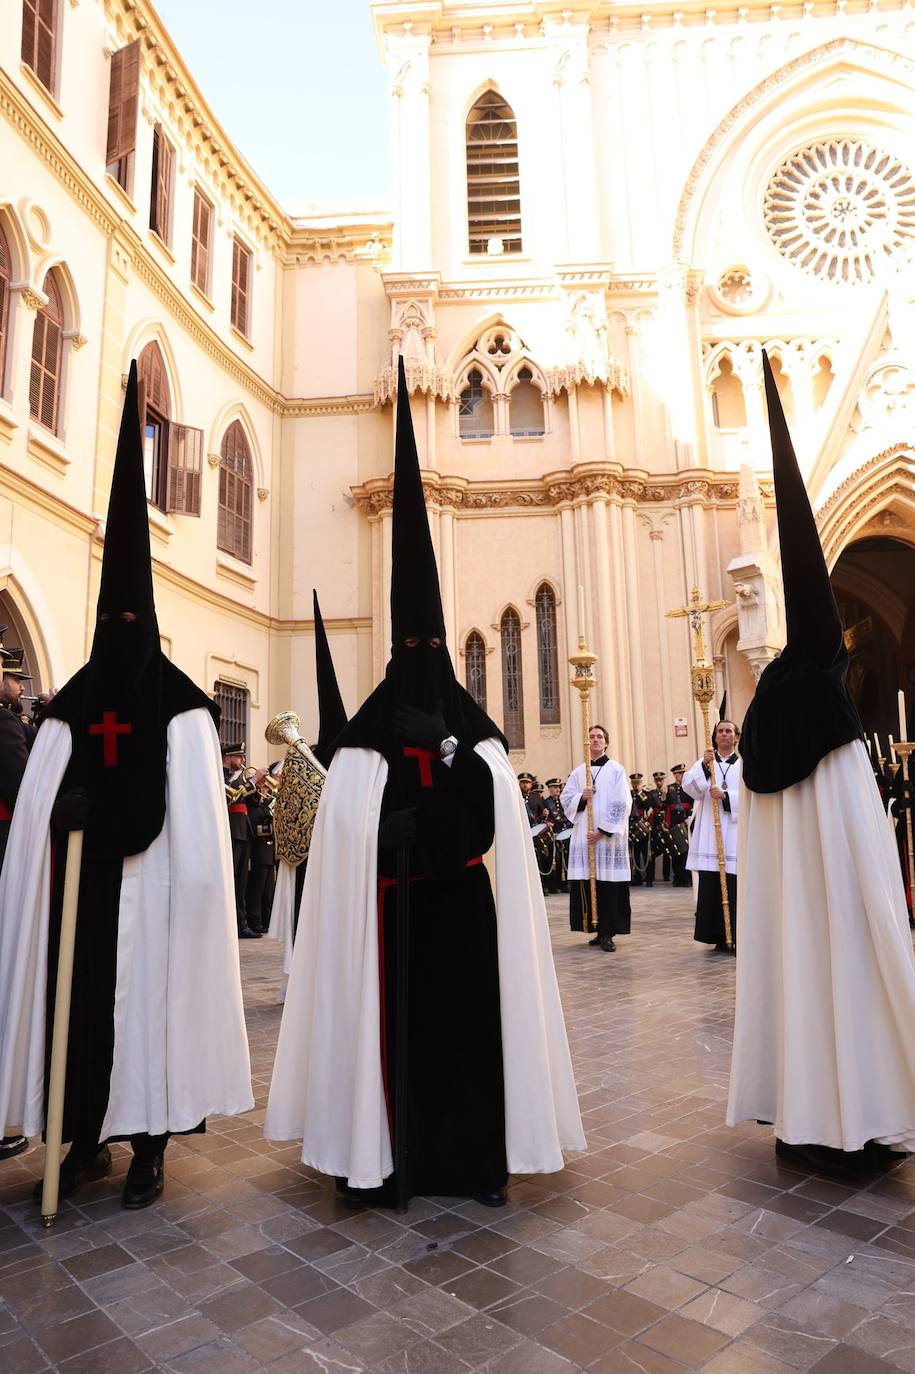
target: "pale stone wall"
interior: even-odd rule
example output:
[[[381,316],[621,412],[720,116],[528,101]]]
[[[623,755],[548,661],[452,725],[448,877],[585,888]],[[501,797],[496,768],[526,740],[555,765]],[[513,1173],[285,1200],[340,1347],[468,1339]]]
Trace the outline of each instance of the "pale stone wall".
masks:
[[[903,263],[915,225],[906,187],[914,148],[915,40],[904,4],[776,7],[753,0],[735,13],[586,2],[564,14],[541,6],[386,3],[373,7],[380,51],[390,76],[394,212],[289,217],[232,148],[148,2],[60,5],[59,68],[50,96],[20,62],[19,4],[0,34],[0,213],[15,261],[10,334],[0,396],[0,593],[42,686],[63,681],[84,659],[90,639],[104,514],[127,361],[155,338],[166,363],[174,419],[204,430],[201,518],[149,511],[160,620],[167,652],[209,690],[218,677],[250,689],[253,755],[270,713],[292,705],[315,734],[311,586],[318,587],[346,704],[353,711],[382,674],[389,650],[391,381],[398,352],[405,355],[454,665],[463,680],[465,637],[475,628],[486,642],[487,709],[502,722],[501,615],[510,604],[520,615],[526,746],[512,760],[543,775],[562,773],[580,756],[579,701],[565,679],[578,636],[577,586],[584,588],[586,637],[600,660],[592,713],[610,727],[617,756],[643,773],[697,756],[700,722],[689,694],[687,623],[666,617],[693,589],[733,603],[713,616],[706,641],[734,717],[742,717],[758,672],[783,642],[760,370],[761,345],[773,355],[830,563],[859,535],[884,530],[915,543],[912,430],[915,407],[915,280]],[[787,261],[765,226],[764,203],[778,168],[800,148],[839,140],[878,147],[894,160],[888,227],[896,272],[853,290],[817,273]],[[509,101],[518,125],[523,253],[469,254],[464,131],[469,107],[487,89]],[[58,435],[29,420],[28,383],[36,293],[50,265],[57,267],[65,309],[63,401]],[[233,419],[242,423],[254,463],[253,561],[245,565],[216,549],[219,445]],[[138,142],[126,193],[104,171],[110,54],[140,34],[143,54]],[[556,591],[561,723],[541,725],[534,598],[543,580]],[[159,122],[175,149],[170,247],[148,230],[153,127]],[[472,361],[494,394],[495,434],[461,439],[457,400]],[[195,184],[214,204],[210,281],[205,297],[190,285],[190,226]],[[229,291],[233,234],[253,252],[250,339],[230,327]],[[508,434],[512,390],[524,365],[543,397],[543,435]],[[509,340],[508,357],[485,352],[497,329]],[[855,197],[834,219],[863,213]]]

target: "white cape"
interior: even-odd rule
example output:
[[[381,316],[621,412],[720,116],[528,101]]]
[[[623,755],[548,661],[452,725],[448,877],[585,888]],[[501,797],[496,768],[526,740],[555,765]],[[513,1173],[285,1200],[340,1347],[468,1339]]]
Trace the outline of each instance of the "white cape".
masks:
[[[281,1026],[265,1125],[268,1140],[302,1139],[302,1161],[326,1174],[345,1177],[353,1187],[377,1187],[394,1169],[382,1078],[377,935],[377,834],[388,765],[380,754],[368,749],[340,749],[331,764],[316,821],[301,902],[292,969]],[[515,778],[502,746],[489,739],[475,748],[492,771],[495,809],[495,880],[508,1170],[517,1174],[560,1171],[565,1151],[581,1151],[585,1144],[551,949],[545,909],[527,817]]]
[[[774,1123],[776,1135],[788,1143],[825,1145],[852,1152],[871,1139],[915,1150],[915,966],[897,850],[890,834],[864,745],[857,740],[828,753],[809,778],[777,794],[758,794],[742,789],[740,826],[736,1014],[727,1121],[760,1120]]]
[[[623,766],[615,760],[610,759],[593,773],[595,795],[592,807],[594,826],[604,832],[595,847],[596,878],[600,881],[629,882],[631,876],[628,835],[628,820],[632,804],[631,791]],[[573,880],[588,879],[590,871],[587,838],[587,809],[578,810],[586,776],[584,763],[573,769],[559,800],[566,815],[573,818],[573,831],[570,844],[567,877]]]
[[[695,872],[718,871],[717,843],[715,833],[710,779],[705,776],[701,758],[688,770],[683,779],[683,789],[695,802],[691,826],[687,869]],[[733,764],[723,766],[715,760],[716,783],[728,794],[729,811],[719,802],[718,808],[727,874],[738,873],[738,837],[741,797],[745,794],[740,786],[742,762],[739,756]]]
[[[236,935],[231,849],[221,775],[220,745],[209,712],[199,708],[174,717],[168,726],[166,819],[162,830],[147,850],[124,860],[120,895],[114,1018],[114,1051],[108,1106],[100,1137],[192,1130],[205,1116],[239,1114],[253,1107]],[[49,718],[38,732],[17,800],[0,881],[0,1127],[33,1136],[44,1130],[45,1010],[51,867],[50,812],[71,755],[71,738],[68,724]]]

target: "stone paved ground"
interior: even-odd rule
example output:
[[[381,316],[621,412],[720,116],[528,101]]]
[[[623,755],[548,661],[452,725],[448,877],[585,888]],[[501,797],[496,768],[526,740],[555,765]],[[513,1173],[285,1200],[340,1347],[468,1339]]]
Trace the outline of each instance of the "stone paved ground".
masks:
[[[547,1374],[586,1369],[595,1374],[665,1374],[702,1368],[708,1374],[873,1373],[915,1369],[915,1161],[861,1191],[776,1166],[768,1132],[754,1126],[737,1133],[723,1127],[734,977],[733,963],[691,943],[690,895],[663,887],[633,893],[635,933],[611,956],[588,949],[564,930],[562,901],[551,901],[554,942],[589,1143],[588,1153],[555,1176],[512,1180],[510,1206],[500,1213],[450,1199],[416,1200],[407,1216],[344,1211],[326,1181],[299,1165],[295,1146],[268,1146],[259,1135],[279,1017],[277,947],[267,940],[241,946],[258,1109],[244,1119],[211,1121],[208,1135],[169,1146],[167,1190],[158,1206],[140,1214],[121,1211],[118,1194],[127,1159],[118,1147],[115,1178],[91,1186],[64,1208],[53,1233],[42,1232],[29,1196],[43,1159],[40,1148],[0,1167],[0,1371],[13,1374],[53,1368],[78,1374],[135,1374],[155,1368],[182,1374],[299,1374],[381,1374]]]

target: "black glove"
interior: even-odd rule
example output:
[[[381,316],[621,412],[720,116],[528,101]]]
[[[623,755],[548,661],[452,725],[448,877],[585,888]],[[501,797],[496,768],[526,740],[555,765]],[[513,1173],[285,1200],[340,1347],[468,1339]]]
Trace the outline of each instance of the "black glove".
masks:
[[[382,819],[379,829],[379,847],[383,849],[400,848],[413,843],[416,837],[416,807],[410,807],[390,812]]]
[[[85,788],[76,787],[59,794],[53,806],[50,819],[52,828],[66,832],[85,830],[89,817],[90,802],[89,795]]]
[[[395,709],[393,716],[393,726],[395,734],[408,742],[433,752],[438,750],[442,742],[450,733],[442,715],[442,703],[439,702],[433,715],[410,706],[402,706]]]

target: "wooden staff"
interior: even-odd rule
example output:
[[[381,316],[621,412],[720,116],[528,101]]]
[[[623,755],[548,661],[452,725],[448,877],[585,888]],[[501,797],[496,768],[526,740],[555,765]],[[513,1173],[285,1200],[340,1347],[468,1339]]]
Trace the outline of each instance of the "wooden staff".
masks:
[[[691,667],[691,692],[702,712],[704,726],[705,748],[713,751],[710,766],[710,792],[722,905],[725,940],[728,950],[734,949],[732,924],[726,877],[726,862],[718,801],[711,791],[717,786],[708,706],[716,694],[714,666],[706,659],[702,625],[702,615],[723,608],[730,603],[722,600],[712,602],[704,601],[698,588],[694,586],[689,605],[666,612],[669,618],[688,617],[695,636],[695,661]]]
[[[905,815],[907,850],[907,863],[910,898],[915,904],[915,853],[913,853],[913,832],[912,805],[913,799],[910,786],[910,757],[915,747],[915,743],[906,741],[897,741],[894,746],[896,753],[900,757],[903,782],[902,794],[906,806]]]
[[[579,586],[579,644],[578,653],[570,656],[569,661],[575,672],[569,683],[578,690],[580,695],[585,768],[585,785],[589,790],[592,786],[592,776],[590,760],[590,693],[598,682],[593,669],[598,657],[587,648],[584,631],[583,592]],[[587,844],[589,871],[590,905],[587,912],[583,912],[583,928],[586,934],[591,934],[596,927],[594,923],[597,911],[597,887],[595,846]],[[593,829],[593,799],[589,798],[586,804],[586,823],[589,834]]]
[[[48,1229],[54,1225],[58,1208],[65,1090],[74,951],[83,840],[82,830],[69,833],[62,905],[46,1119],[46,1149],[41,1208],[43,1226]]]

